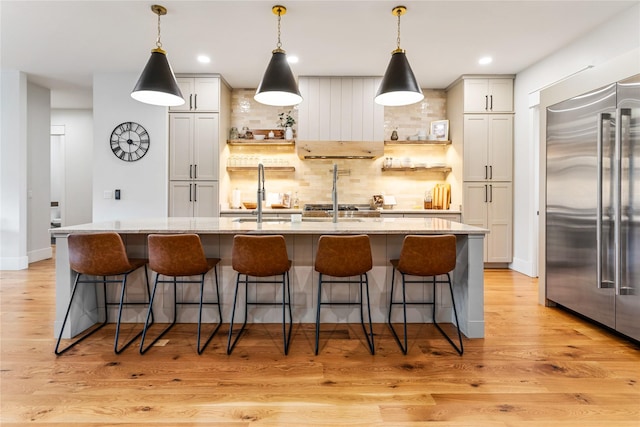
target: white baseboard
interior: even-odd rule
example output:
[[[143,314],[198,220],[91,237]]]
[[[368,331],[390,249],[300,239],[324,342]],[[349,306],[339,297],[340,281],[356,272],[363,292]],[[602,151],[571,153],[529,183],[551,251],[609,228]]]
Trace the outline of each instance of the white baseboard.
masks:
[[[51,246],[47,247],[28,252],[28,262],[31,263],[43,260],[52,258],[53,252]]]
[[[27,256],[22,257],[4,257],[0,258],[0,270],[20,270],[27,269],[28,267],[29,260]]]
[[[531,262],[516,258],[515,257],[510,265],[511,269],[526,275],[530,277],[537,277],[537,270]]]

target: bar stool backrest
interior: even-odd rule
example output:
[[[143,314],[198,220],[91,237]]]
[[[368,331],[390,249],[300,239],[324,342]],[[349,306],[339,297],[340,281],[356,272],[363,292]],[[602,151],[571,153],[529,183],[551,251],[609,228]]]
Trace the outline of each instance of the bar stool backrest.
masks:
[[[149,265],[152,270],[160,274],[168,276],[188,276],[202,274],[206,273],[209,269],[200,238],[197,234],[175,234],[171,235],[151,234],[148,238]]]
[[[71,269],[81,274],[97,276],[107,276],[123,274],[131,270],[132,267],[127,256],[124,244],[119,234],[114,232],[108,232],[106,233],[80,234],[72,234],[67,237],[68,244],[69,260]]]
[[[319,238],[315,264],[315,270],[323,274],[336,277],[347,277],[360,275],[364,274],[372,269],[372,256],[369,237],[366,235],[342,236],[334,236],[324,235]]]
[[[289,260],[284,236],[280,235],[263,235],[259,236],[247,235],[236,235],[234,238],[232,252],[232,268],[239,273],[256,277],[264,277],[283,274],[289,270],[291,264]]]
[[[453,235],[407,235],[404,240],[398,264],[398,270],[403,273],[418,276],[434,276],[447,273],[455,269],[456,261],[456,237]]]

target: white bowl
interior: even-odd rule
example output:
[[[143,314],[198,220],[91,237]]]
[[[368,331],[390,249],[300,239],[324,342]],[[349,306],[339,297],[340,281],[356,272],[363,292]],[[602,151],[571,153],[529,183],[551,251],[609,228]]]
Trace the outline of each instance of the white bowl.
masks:
[[[254,139],[257,140],[263,140],[265,139],[265,135],[254,135]]]

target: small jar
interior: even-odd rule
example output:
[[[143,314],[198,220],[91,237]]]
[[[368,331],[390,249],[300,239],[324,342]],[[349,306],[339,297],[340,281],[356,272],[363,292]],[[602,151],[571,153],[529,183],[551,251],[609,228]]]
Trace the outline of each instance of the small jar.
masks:
[[[433,209],[432,196],[431,190],[429,190],[425,192],[424,203],[424,209]]]
[[[237,127],[231,127],[229,137],[230,140],[234,140],[238,139],[239,135]]]

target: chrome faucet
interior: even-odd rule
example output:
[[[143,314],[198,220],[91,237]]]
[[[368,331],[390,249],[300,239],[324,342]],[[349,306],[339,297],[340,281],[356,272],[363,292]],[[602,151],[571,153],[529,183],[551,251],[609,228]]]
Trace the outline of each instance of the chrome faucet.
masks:
[[[262,202],[266,200],[265,185],[265,173],[263,164],[259,162],[258,167],[258,178],[257,201],[257,223],[262,223]]]
[[[338,168],[337,164],[333,164],[333,187],[332,191],[333,213],[333,223],[337,223],[338,219],[338,197],[337,188],[338,172]]]

